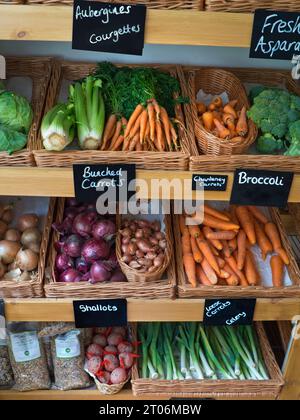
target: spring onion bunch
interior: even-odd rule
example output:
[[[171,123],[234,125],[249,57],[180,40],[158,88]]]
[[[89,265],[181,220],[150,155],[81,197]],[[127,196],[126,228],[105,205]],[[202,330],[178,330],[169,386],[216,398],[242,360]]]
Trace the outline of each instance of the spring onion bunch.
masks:
[[[138,336],[141,343],[140,352],[141,356],[139,360],[140,374],[141,378],[174,380],[207,379],[264,380],[269,378],[260,349],[258,340],[254,328],[249,326],[223,327],[206,327],[200,323],[143,323],[138,326]]]

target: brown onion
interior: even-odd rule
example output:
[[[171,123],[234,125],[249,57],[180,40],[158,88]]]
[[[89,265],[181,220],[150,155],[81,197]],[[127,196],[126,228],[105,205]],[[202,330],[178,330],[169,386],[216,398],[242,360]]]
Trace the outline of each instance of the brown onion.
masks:
[[[10,224],[13,220],[13,216],[14,218],[13,212],[11,208],[9,208],[5,210],[1,217],[1,218],[5,223]]]
[[[0,240],[0,257],[3,263],[5,264],[9,264],[13,262],[18,252],[21,247],[20,243],[6,240],[2,240],[1,242]]]
[[[20,232],[16,229],[8,229],[5,234],[5,235],[4,239],[7,240],[17,242],[19,242],[21,238],[21,236]]]
[[[25,230],[22,234],[21,238],[21,242],[24,246],[29,247],[30,244],[33,243],[40,243],[41,239],[41,234],[38,228],[34,227],[36,228],[29,228]]]
[[[0,220],[0,239],[3,239],[7,230],[7,225],[4,221]]]
[[[24,250],[22,249],[17,253],[16,258],[16,263],[19,268],[24,271],[31,271],[37,268],[38,264],[38,255],[34,252],[32,250],[28,249]]]
[[[28,249],[29,249],[36,253],[37,254],[41,253],[40,252],[40,244],[38,243],[34,243],[34,242],[30,244],[29,243]]]
[[[25,214],[19,217],[17,226],[20,231],[23,232],[27,229],[36,227],[38,225],[39,219],[37,215],[32,213],[28,213],[30,214]]]

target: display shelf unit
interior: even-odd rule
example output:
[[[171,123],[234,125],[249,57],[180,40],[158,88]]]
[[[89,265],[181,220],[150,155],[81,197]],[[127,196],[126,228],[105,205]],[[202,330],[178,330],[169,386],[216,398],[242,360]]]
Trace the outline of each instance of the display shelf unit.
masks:
[[[72,197],[75,195],[72,168],[48,168],[26,167],[0,167],[0,195],[33,196],[66,197]],[[161,199],[165,198],[176,199],[183,199],[182,191],[188,192],[192,189],[192,178],[193,172],[187,171],[138,170],[136,172],[136,179],[144,180],[146,184],[137,190],[137,198],[144,198]],[[233,181],[233,172],[223,172],[213,171],[214,175],[228,175],[228,182],[226,191],[205,191],[205,200],[226,201],[230,200]],[[299,202],[300,198],[300,174],[295,174],[289,197],[289,202]],[[177,188],[175,183],[171,189],[158,188],[159,182],[163,180],[174,181],[174,179],[178,179],[182,188]],[[203,167],[203,171],[197,171],[197,173],[208,174]],[[153,178],[156,181],[151,185]],[[170,191],[170,196],[165,195]],[[195,191],[193,196],[195,199]]]
[[[145,43],[152,44],[181,45],[196,45],[235,47],[249,47],[250,43],[253,18],[252,14],[230,13],[200,12],[193,10],[154,10],[148,9],[145,36]],[[16,5],[0,5],[1,22],[0,29],[0,39],[7,40],[52,41],[71,41],[72,35],[72,6],[52,6],[46,8],[42,5]]]

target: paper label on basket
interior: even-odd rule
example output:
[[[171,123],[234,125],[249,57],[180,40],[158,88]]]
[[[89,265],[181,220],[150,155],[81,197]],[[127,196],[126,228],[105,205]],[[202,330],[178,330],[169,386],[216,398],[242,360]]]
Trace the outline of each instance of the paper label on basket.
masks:
[[[287,203],[294,174],[291,172],[269,171],[265,170],[243,169],[236,169],[234,176],[233,184],[230,201],[231,204],[248,205],[255,205],[259,206],[284,208]]]
[[[73,171],[75,195],[76,199],[80,202],[91,203],[95,203],[100,196],[108,202],[128,202],[129,198],[135,194],[135,189],[136,167],[134,164],[121,164],[107,165],[101,164],[97,165],[77,164],[73,165]]]
[[[102,300],[79,300],[73,301],[75,324],[77,328],[101,327],[120,326],[127,326],[127,299],[104,299]]]
[[[195,191],[199,189],[204,189],[204,191],[226,191],[227,186],[228,176],[227,175],[209,174],[193,174],[192,177],[192,190]]]
[[[0,79],[6,79],[6,61],[4,56],[0,55]]]
[[[223,325],[227,326],[240,325],[252,325],[254,312],[256,303],[256,299],[206,299],[204,307],[203,322],[206,325]]]
[[[73,330],[63,334],[62,334],[56,337],[55,340],[56,356],[59,358],[72,358],[80,356],[81,351],[80,347],[80,343],[78,337],[81,331],[77,330]]]
[[[6,328],[5,311],[5,304],[3,299],[0,299],[0,344],[2,339],[2,341],[6,341]]]
[[[12,351],[16,362],[25,362],[36,359],[41,357],[40,347],[38,337],[36,331],[26,331],[28,332],[16,333],[11,333],[10,336]]]
[[[196,97],[197,102],[202,102],[207,106],[218,96],[220,96],[222,100],[223,104],[227,104],[229,102],[229,98],[227,93],[225,91],[217,95],[214,95],[207,93],[201,89],[200,89],[197,94]]]
[[[136,55],[142,55],[143,51],[146,14],[146,5],[122,4],[90,1],[74,0],[73,15],[73,25],[72,48],[79,50],[95,51]]]
[[[260,9],[255,11],[252,33],[250,52],[250,58],[276,59],[285,60],[291,60],[294,55],[299,55],[300,49],[300,12],[285,12]]]

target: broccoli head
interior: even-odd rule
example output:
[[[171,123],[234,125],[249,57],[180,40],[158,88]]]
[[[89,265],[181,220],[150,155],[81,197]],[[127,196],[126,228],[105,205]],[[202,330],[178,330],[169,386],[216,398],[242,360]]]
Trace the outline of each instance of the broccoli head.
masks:
[[[285,153],[285,155],[290,156],[300,156],[300,120],[294,122],[289,125],[289,131],[287,137],[288,138],[290,142],[290,146],[289,147]]]
[[[278,141],[274,136],[273,136],[269,133],[264,134],[264,135],[259,137],[256,142],[256,148],[259,153],[266,154],[273,154],[283,148],[283,141],[279,139]]]

